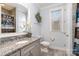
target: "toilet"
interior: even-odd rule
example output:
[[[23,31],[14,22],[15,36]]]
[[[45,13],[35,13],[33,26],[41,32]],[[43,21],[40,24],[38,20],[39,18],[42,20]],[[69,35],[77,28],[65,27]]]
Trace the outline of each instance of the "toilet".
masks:
[[[49,49],[49,47],[50,43],[46,41],[42,41],[41,43],[40,41],[41,47],[41,55],[45,55],[44,56],[48,55]]]

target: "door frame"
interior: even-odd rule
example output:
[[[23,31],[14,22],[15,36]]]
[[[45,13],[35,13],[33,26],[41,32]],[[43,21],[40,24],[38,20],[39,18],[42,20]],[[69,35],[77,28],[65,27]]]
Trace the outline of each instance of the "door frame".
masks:
[[[72,3],[68,3],[65,5],[66,11],[66,19],[68,23],[67,24],[68,29],[67,30],[68,33],[66,34],[70,37],[67,37],[67,43],[66,46],[67,44],[67,48],[66,52],[68,56],[74,55],[73,54],[72,52],[73,50],[72,44],[73,46],[72,39],[73,41],[72,36]],[[59,6],[55,7],[54,9],[53,8],[49,10],[49,13],[50,17],[51,15],[51,13],[50,13],[52,10],[61,9],[63,10],[61,11],[64,11],[63,6]],[[51,30],[51,17],[50,18],[50,32]],[[64,13],[62,16],[63,18]]]
[[[61,19],[60,22],[61,20],[60,24],[61,22],[60,27],[60,31],[57,32],[59,33],[60,32],[64,35],[65,35],[64,32],[65,32],[64,29],[64,15],[63,17],[64,13],[64,9],[63,6],[56,6],[58,7],[54,7],[49,10],[49,15],[50,19],[49,17],[50,21],[50,32],[53,33],[52,28],[52,19],[51,15],[52,17],[51,12],[56,10],[60,10],[61,14]],[[63,50],[67,49],[66,48],[66,47],[67,46],[63,47]],[[58,49],[60,48],[58,47],[54,47]],[[60,49],[62,49],[61,47]],[[65,43],[65,45],[66,45],[66,44]]]

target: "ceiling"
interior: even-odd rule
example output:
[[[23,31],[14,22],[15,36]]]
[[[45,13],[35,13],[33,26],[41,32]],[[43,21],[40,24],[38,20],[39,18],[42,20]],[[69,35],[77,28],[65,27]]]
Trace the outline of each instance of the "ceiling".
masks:
[[[54,3],[38,3],[39,5],[39,7],[45,7],[49,5],[52,5]]]
[[[27,8],[24,6],[18,3],[9,3],[7,4],[15,7],[18,8],[19,11],[27,13]]]
[[[18,8],[19,10],[23,12],[27,12],[27,8],[26,8],[20,4],[16,3],[0,3],[0,5],[4,8],[8,10],[10,10],[14,8]]]
[[[50,6],[50,5],[55,6],[62,4],[63,3],[35,3],[38,4],[39,8],[42,8]]]
[[[4,8],[8,10],[10,10],[16,7],[9,5],[6,3],[0,3],[0,5]]]

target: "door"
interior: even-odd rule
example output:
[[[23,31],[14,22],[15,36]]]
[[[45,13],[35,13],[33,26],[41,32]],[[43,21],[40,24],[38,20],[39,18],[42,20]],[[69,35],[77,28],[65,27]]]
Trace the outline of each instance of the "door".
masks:
[[[65,15],[64,16],[64,11],[63,7],[57,7],[50,10],[50,27],[51,31],[50,29],[51,33],[50,31],[51,37],[51,42],[52,40],[51,45],[50,47],[60,49],[65,49],[66,47],[66,41],[67,37],[65,32],[66,30],[66,26],[64,17]]]

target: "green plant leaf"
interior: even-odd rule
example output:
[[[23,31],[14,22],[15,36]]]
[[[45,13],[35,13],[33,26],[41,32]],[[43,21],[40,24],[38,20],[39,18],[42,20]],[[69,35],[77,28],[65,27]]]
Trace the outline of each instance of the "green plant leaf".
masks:
[[[41,17],[39,12],[37,12],[37,15],[36,13],[35,17],[38,23],[41,23]]]

